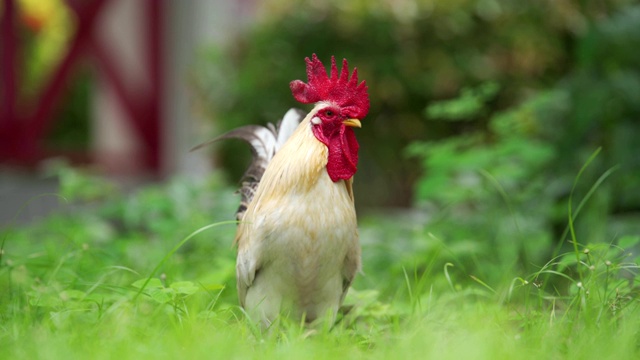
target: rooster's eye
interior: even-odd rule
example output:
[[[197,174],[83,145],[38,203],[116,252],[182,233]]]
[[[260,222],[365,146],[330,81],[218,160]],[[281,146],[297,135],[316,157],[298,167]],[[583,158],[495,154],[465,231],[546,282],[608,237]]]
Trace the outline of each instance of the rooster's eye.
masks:
[[[334,114],[334,112],[329,110],[325,112],[326,116],[332,117]]]

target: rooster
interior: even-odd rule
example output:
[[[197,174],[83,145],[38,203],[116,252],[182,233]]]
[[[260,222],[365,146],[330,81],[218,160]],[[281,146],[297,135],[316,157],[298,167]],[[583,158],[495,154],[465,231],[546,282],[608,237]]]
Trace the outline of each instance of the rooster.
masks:
[[[281,314],[287,314],[310,323],[326,316],[332,324],[350,286],[361,265],[361,259],[352,185],[357,166],[359,146],[352,128],[359,128],[369,109],[369,100],[365,81],[358,83],[357,69],[350,75],[346,58],[339,73],[333,56],[329,73],[315,54],[306,60],[307,83],[297,80],[291,82],[290,86],[294,99],[305,104],[316,104],[306,116],[301,110],[291,109],[277,126],[247,126],[233,130],[216,139],[239,138],[251,144],[254,160],[244,176],[241,189],[242,199],[237,214],[239,222],[236,238],[238,252],[236,269],[238,297],[241,305],[250,316],[268,326]]]

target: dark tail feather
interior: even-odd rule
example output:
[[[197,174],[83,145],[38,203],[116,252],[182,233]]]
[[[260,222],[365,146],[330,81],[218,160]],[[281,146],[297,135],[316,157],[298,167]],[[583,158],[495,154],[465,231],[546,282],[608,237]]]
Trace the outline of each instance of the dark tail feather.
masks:
[[[242,220],[245,212],[253,197],[264,172],[274,155],[283,145],[297,127],[304,117],[305,113],[297,109],[290,109],[276,126],[270,123],[266,127],[255,125],[249,125],[232,130],[212,140],[194,147],[190,151],[194,151],[219,140],[235,138],[243,140],[251,145],[251,149],[253,156],[253,160],[241,179],[241,187],[239,191],[241,194],[241,203],[236,213],[236,220]]]

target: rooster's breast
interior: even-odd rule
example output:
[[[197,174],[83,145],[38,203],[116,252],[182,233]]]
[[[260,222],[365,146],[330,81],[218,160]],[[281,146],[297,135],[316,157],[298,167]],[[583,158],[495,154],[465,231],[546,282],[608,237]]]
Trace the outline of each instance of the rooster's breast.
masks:
[[[336,311],[342,298],[344,290],[344,281],[343,276],[346,256],[358,246],[356,216],[352,198],[345,183],[341,181],[334,183],[325,172],[318,179],[316,183],[305,192],[291,192],[285,196],[271,197],[263,197],[260,210],[255,212],[253,231],[255,235],[261,236],[260,246],[260,257],[264,260],[252,286],[247,293],[247,306],[266,307],[269,313],[280,307],[292,306],[298,311],[306,313],[307,319],[318,317],[329,310]]]

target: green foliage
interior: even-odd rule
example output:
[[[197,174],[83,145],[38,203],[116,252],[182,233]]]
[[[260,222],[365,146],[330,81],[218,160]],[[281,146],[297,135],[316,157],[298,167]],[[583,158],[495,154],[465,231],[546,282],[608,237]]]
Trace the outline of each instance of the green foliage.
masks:
[[[216,121],[217,133],[240,125],[278,121],[290,107],[303,106],[292,99],[288,85],[291,80],[305,78],[303,58],[315,53],[327,64],[331,55],[349,60],[369,86],[371,109],[357,135],[362,149],[357,184],[360,190],[369,196],[358,198],[361,205],[407,205],[411,204],[413,184],[418,175],[415,163],[397,156],[412,141],[436,140],[485,127],[487,118],[495,112],[519,104],[535,91],[555,84],[574,64],[572,44],[585,32],[591,18],[599,18],[625,6],[629,1],[594,3],[536,1],[514,2],[509,0],[405,1],[400,4],[388,1],[353,1],[327,0],[310,2],[297,0],[271,0],[263,4],[265,16],[257,20],[254,26],[224,49],[217,48],[206,51],[194,69],[193,82],[200,99],[201,111]],[[470,92],[450,105],[446,115],[436,106],[429,106],[427,111],[438,117],[464,118],[465,122],[433,122],[422,116],[426,104],[450,100],[464,88],[481,89],[480,84],[488,87],[488,94]],[[223,163],[238,179],[245,168],[237,159],[243,148],[235,144],[223,144]],[[492,100],[479,112],[475,112],[487,96]],[[500,91],[495,93],[495,84],[499,84]]]
[[[349,357],[387,358],[391,355],[406,357],[482,358],[601,357],[605,354],[623,358],[637,358],[638,295],[637,291],[638,259],[629,253],[640,244],[638,235],[622,236],[615,246],[601,243],[577,246],[577,251],[560,254],[532,272],[509,270],[497,276],[491,273],[506,268],[494,264],[507,258],[484,259],[476,254],[477,268],[468,267],[466,259],[472,252],[487,246],[488,233],[477,233],[477,241],[460,242],[451,237],[439,238],[424,231],[422,213],[401,216],[366,214],[361,220],[364,274],[358,277],[336,326],[309,328],[283,317],[266,331],[250,321],[236,305],[233,239],[235,227],[222,224],[232,216],[238,199],[217,181],[195,182],[178,178],[163,186],[150,186],[127,196],[113,192],[107,203],[64,215],[54,215],[37,225],[0,232],[4,244],[0,267],[0,354],[7,358],[76,358],[204,357],[211,356],[252,358]],[[575,238],[583,239],[579,229]]]
[[[90,148],[92,121],[91,123],[92,109],[92,100],[94,81],[88,69],[82,69],[79,73],[71,78],[68,89],[63,95],[58,109],[54,114],[54,121],[50,132],[45,140],[46,146],[61,151],[72,151],[79,152]]]
[[[627,58],[635,55],[623,53],[640,40],[640,34],[634,25],[640,14],[640,7],[635,6],[592,25],[587,35],[577,39],[582,58],[577,70],[569,74],[550,90],[537,92],[519,105],[497,112],[490,112],[493,91],[482,97],[482,87],[465,89],[457,99],[432,102],[424,115],[429,119],[443,121],[487,118],[484,127],[466,130],[458,136],[437,140],[414,142],[407,149],[408,154],[419,159],[423,171],[415,186],[416,203],[439,215],[424,226],[437,237],[454,244],[476,243],[461,260],[467,270],[493,277],[513,268],[528,272],[541,265],[545,258],[576,247],[575,231],[584,234],[580,241],[583,245],[614,241],[622,236],[638,232],[636,209],[640,206],[635,189],[640,173],[636,155],[640,150],[630,139],[640,133],[638,123],[631,120],[640,116],[637,104],[627,96],[614,96],[622,88],[629,90],[640,78],[640,62],[629,62]],[[496,260],[496,269],[489,269],[482,264]],[[598,157],[589,157],[597,147],[603,150]],[[477,245],[480,237],[490,246]],[[572,208],[583,213],[576,218]],[[574,183],[578,172],[581,181]],[[579,170],[586,162],[589,166]]]
[[[499,85],[495,83],[486,83],[475,89],[466,88],[462,89],[460,97],[453,99],[434,103],[427,107],[425,112],[427,117],[433,119],[438,119],[454,121],[467,120],[472,120],[487,112],[486,106],[486,102],[493,99],[499,90]]]
[[[552,214],[555,189],[547,184],[544,174],[555,154],[554,148],[544,141],[532,120],[539,108],[551,106],[557,102],[558,94],[545,94],[512,110],[500,112],[490,118],[487,125],[489,133],[479,130],[457,137],[436,141],[412,143],[407,149],[408,154],[420,158],[424,173],[417,183],[416,196],[422,206],[438,213],[439,217],[428,222],[426,228],[437,237],[467,249],[459,254],[458,260],[466,266],[468,271],[478,272],[493,281],[499,280],[507,270],[531,271],[530,264],[540,264],[549,249],[552,236],[549,218]],[[433,104],[445,112],[458,108],[456,101],[449,101]],[[483,104],[475,110],[478,114],[487,110]],[[462,94],[460,102],[469,97]]]
[[[150,273],[152,277],[164,274],[171,289],[179,295],[188,290],[181,278],[188,277],[208,292],[219,289],[220,285],[234,278],[233,250],[228,240],[233,238],[233,227],[221,227],[206,232],[189,235],[200,228],[209,229],[208,225],[228,219],[234,211],[235,197],[229,192],[223,192],[213,197],[213,192],[221,188],[218,179],[207,182],[176,180],[165,186],[147,187],[130,196],[116,192],[114,185],[97,182],[94,186],[111,195],[105,204],[94,210],[90,204],[74,204],[73,216],[53,215],[38,225],[18,231],[9,229],[2,234],[2,254],[0,268],[0,286],[8,291],[0,292],[0,300],[19,298],[21,292],[31,290],[30,302],[64,305],[60,294],[79,291],[85,293],[84,303],[93,301],[106,306],[122,300],[116,295],[129,294],[125,299],[136,294],[129,285]],[[73,184],[89,180],[80,173],[67,168],[61,177],[61,187],[71,199],[85,199],[86,190],[82,187],[72,187],[67,181]],[[185,252],[191,253],[189,267],[183,267]],[[160,261],[169,252],[173,261],[168,263]],[[224,296],[235,298],[234,292],[225,292]],[[90,207],[85,211],[78,212],[78,207]],[[68,192],[75,188],[78,193]],[[200,271],[204,267],[211,271]],[[186,237],[188,241],[178,242]]]
[[[141,291],[142,291],[154,301],[160,304],[173,303],[175,308],[180,303],[184,304],[184,301],[187,297],[196,293],[200,290],[193,282],[187,281],[181,281],[172,283],[168,288],[164,286],[160,279],[154,278],[147,278],[136,281],[131,285]]]
[[[104,178],[91,173],[85,170],[75,169],[69,166],[65,161],[50,164],[49,169],[50,176],[56,176],[59,180],[60,187],[59,190],[59,195],[67,201],[87,202],[91,201],[108,199],[111,195],[112,197],[116,191],[115,185]]]

